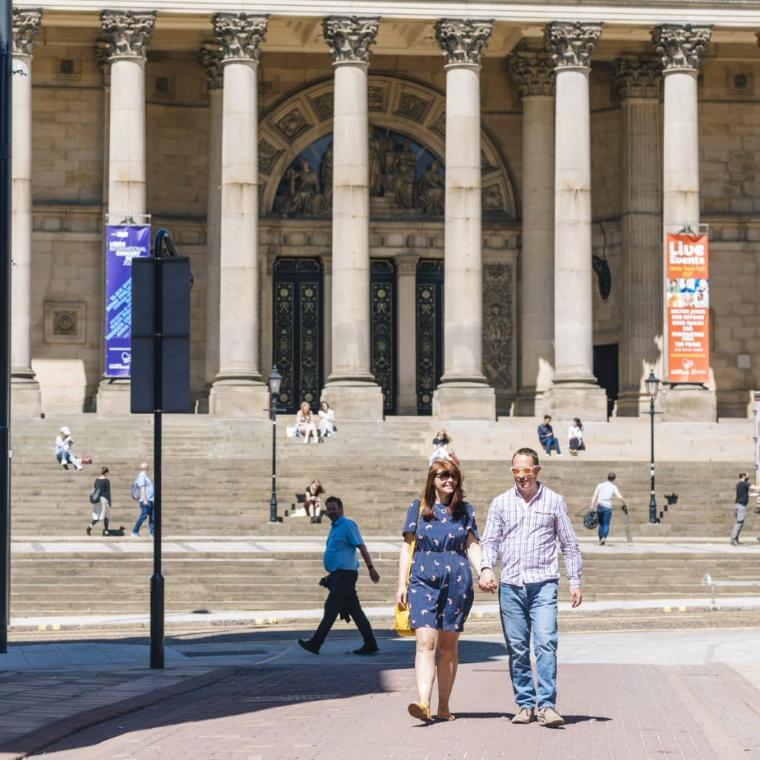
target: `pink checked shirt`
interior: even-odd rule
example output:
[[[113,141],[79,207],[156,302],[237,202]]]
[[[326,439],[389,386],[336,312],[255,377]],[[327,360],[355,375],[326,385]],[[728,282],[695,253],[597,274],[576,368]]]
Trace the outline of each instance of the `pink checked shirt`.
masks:
[[[481,540],[482,568],[494,568],[500,553],[503,561],[501,583],[520,585],[545,581],[559,578],[557,541],[561,547],[571,589],[581,587],[582,560],[578,542],[568,515],[565,499],[539,482],[537,493],[530,502],[526,503],[515,486],[493,500],[489,509],[487,521]]]

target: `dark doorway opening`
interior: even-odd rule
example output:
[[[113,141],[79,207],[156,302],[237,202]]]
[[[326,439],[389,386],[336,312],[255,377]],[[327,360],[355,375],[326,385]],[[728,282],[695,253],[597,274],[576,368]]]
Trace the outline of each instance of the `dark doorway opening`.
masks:
[[[285,412],[294,414],[302,401],[308,401],[313,409],[317,408],[323,382],[322,362],[323,350],[322,312],[323,308],[321,263],[318,259],[296,258],[281,258],[275,261],[273,283],[274,328],[273,361],[283,376],[280,394],[280,407]]]
[[[376,259],[371,261],[371,370],[383,393],[383,410],[385,415],[393,415],[396,411],[397,381],[396,339],[396,274],[394,262],[389,259]]]
[[[619,391],[619,344],[594,345],[593,364],[593,372],[599,384],[605,391],[607,398],[607,417],[611,416]]]
[[[444,266],[442,260],[421,260],[418,265],[416,279],[416,349],[417,365],[416,386],[418,415],[432,415],[432,395],[439,384],[443,371],[443,348]]]

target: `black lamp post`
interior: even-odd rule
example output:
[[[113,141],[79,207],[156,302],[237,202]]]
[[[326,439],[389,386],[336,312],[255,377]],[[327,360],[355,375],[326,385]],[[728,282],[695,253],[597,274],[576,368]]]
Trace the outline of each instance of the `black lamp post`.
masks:
[[[655,494],[655,470],[654,447],[654,430],[655,400],[658,392],[660,381],[651,369],[650,373],[645,382],[647,391],[650,398],[650,407],[649,411],[650,417],[650,491],[649,514],[649,523],[654,524],[658,523],[656,499]]]
[[[272,486],[270,504],[270,522],[274,523],[278,522],[278,514],[277,516],[278,505],[276,483],[276,427],[277,421],[278,401],[282,379],[282,377],[275,364],[272,370],[268,383],[270,395],[270,418],[272,422]]]

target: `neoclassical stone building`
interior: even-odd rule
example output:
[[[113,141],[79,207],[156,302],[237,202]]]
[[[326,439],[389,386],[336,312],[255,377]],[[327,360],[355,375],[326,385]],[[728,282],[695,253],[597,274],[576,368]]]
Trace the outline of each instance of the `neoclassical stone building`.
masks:
[[[751,390],[760,384],[760,250],[760,3],[736,1],[542,2],[420,5],[366,0],[345,4],[201,0],[109,2],[90,0],[17,1],[14,10],[13,394],[16,414],[85,410],[111,413],[128,410],[128,384],[104,377],[104,223],[126,220],[167,227],[194,269],[192,383],[200,407],[220,416],[263,415],[268,403],[265,382],[273,363],[283,372],[282,405],[327,398],[343,417],[437,414],[443,418],[486,419],[510,413],[604,418],[613,404],[616,415],[637,416],[647,403],[643,381],[651,368],[663,375],[663,235],[685,226],[708,225],[711,244],[712,380],[704,387],[666,387],[662,405],[669,418],[710,419],[749,414]]]

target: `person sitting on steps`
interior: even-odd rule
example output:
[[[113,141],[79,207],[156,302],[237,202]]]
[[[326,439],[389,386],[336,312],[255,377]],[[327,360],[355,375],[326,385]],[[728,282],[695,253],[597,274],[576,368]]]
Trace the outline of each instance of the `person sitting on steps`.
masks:
[[[296,426],[298,433],[303,439],[303,444],[308,444],[310,438],[313,443],[318,443],[318,437],[317,428],[313,420],[313,416],[311,412],[309,402],[303,401],[297,415],[296,422]]]

